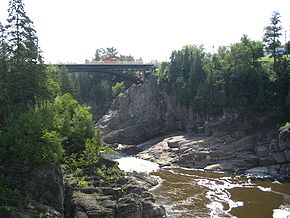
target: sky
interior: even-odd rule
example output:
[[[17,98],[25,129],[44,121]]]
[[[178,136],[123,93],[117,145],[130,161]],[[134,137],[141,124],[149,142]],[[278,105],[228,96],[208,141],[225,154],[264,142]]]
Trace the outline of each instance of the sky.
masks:
[[[34,23],[41,49],[46,63],[83,63],[86,59],[91,60],[97,48],[115,47],[123,55],[131,55],[137,58],[142,57],[145,62],[153,60],[168,61],[172,51],[180,49],[186,45],[204,45],[207,52],[212,52],[222,45],[226,46],[240,41],[241,37],[246,34],[253,40],[261,40],[264,32],[264,27],[270,24],[269,20],[273,11],[280,11],[282,24],[284,28],[282,42],[285,43],[285,30],[287,39],[290,40],[290,0],[284,0],[166,0],[23,0],[27,14]],[[5,24],[9,0],[0,0],[0,21]]]

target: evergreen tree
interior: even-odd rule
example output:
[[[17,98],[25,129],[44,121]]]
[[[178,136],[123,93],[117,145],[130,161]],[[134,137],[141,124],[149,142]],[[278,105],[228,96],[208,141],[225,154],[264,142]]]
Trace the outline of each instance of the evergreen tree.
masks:
[[[8,49],[10,69],[9,76],[6,81],[12,86],[9,89],[9,99],[6,99],[8,104],[19,105],[25,110],[29,104],[35,104],[37,99],[41,96],[45,94],[44,90],[44,86],[45,75],[43,63],[40,50],[38,46],[38,39],[36,35],[36,32],[33,27],[33,23],[26,14],[22,0],[10,0],[9,4],[7,24],[6,28],[7,30]]]
[[[280,43],[279,38],[282,34],[281,32],[282,28],[280,24],[280,13],[276,11],[275,10],[272,14],[272,16],[270,19],[271,25],[264,28],[265,32],[265,33],[263,37],[263,41],[264,41],[266,45],[266,49],[269,54],[273,57],[274,57],[274,68],[275,66],[278,54],[277,51],[277,47],[278,49],[281,45],[281,41]]]
[[[5,28],[0,21],[0,91],[1,89],[0,96],[0,103],[1,107],[0,108],[0,128],[7,115],[7,99],[9,99],[9,94],[8,92],[10,83],[7,83],[8,71],[8,64],[7,60],[8,56],[7,49],[7,43],[6,32]]]

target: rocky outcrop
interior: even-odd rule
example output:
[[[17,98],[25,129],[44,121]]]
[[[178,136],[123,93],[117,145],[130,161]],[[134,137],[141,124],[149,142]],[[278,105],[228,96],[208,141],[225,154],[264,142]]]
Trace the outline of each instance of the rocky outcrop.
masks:
[[[5,187],[7,184],[7,187],[1,189],[1,205],[10,205],[4,210],[0,210],[0,217],[38,217],[41,215],[47,217],[63,217],[64,207],[63,209],[64,199],[64,187],[62,175],[60,168],[60,166],[49,165],[45,165],[33,168],[32,170],[24,168],[22,164],[13,164],[1,170],[1,182],[5,181]],[[18,208],[16,210],[10,208]]]
[[[212,114],[201,114],[196,111],[190,106],[180,105],[176,100],[175,96],[169,95],[151,78],[142,85],[131,87],[124,96],[116,100],[112,105],[109,111],[102,119],[98,121],[97,126],[100,127],[103,139],[107,143],[138,144],[152,138],[172,132],[184,131],[183,133],[172,137],[163,138],[152,143],[151,142],[139,145],[134,148],[130,147],[131,152],[139,153],[139,157],[157,162],[162,165],[177,164],[182,166],[202,168],[213,170],[225,170],[236,171],[245,170],[256,167],[265,167],[274,166],[275,170],[271,169],[271,173],[275,172],[288,175],[290,171],[289,166],[289,139],[287,135],[289,130],[284,129],[277,133],[277,120],[275,112],[266,114],[249,117],[244,115],[242,110],[238,108],[225,108],[218,113]]]
[[[223,138],[219,135],[206,136],[194,133],[181,133],[158,138],[139,145],[137,146],[138,150],[137,157],[155,162],[163,166],[176,165],[185,167],[200,168],[215,171],[219,170],[224,171],[239,172],[254,168],[259,172],[263,171],[264,173],[286,175],[290,176],[289,147],[289,130],[281,130],[277,136],[275,129],[265,131],[260,131],[256,133],[248,135],[238,132],[224,133]]]
[[[107,143],[137,143],[158,135],[167,131],[164,114],[166,105],[164,102],[164,98],[154,80],[150,80],[142,85],[134,86],[128,89],[125,95],[115,100],[108,112],[102,119],[97,122],[97,126],[101,129],[103,140]]]
[[[76,177],[69,174],[64,175],[67,186],[66,198],[67,200],[65,210],[65,217],[72,218],[87,218],[91,217],[108,218],[125,218],[129,217],[134,218],[161,218],[166,217],[166,213],[164,207],[156,204],[153,195],[148,192],[148,190],[159,183],[147,174],[132,172],[134,173],[129,173],[124,176],[120,175],[119,177],[112,179],[106,179],[100,176],[86,176],[83,180],[84,186],[81,186]],[[116,163],[116,162],[107,160],[102,162],[108,164]]]
[[[135,144],[143,142],[154,137],[172,132],[185,130],[188,131],[203,131],[204,127],[200,125],[204,122],[204,118],[194,111],[192,107],[180,105],[176,100],[175,96],[170,96],[159,86],[154,78],[148,78],[150,79],[141,85],[131,87],[126,91],[125,95],[115,100],[112,104],[107,114],[98,121],[97,124],[101,131],[102,137],[104,142],[110,144],[116,143],[129,144]]]

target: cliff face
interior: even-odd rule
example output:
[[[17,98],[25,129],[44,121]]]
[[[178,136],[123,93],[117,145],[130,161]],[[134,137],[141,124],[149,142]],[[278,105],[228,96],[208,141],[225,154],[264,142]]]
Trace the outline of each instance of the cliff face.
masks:
[[[152,79],[139,86],[134,86],[129,89],[124,96],[115,100],[107,114],[102,119],[97,122],[97,126],[101,129],[102,136],[105,143],[137,144],[161,135],[182,131],[187,132],[185,138],[175,143],[178,147],[170,145],[170,138],[166,139],[150,153],[145,148],[154,147],[154,144],[146,145],[140,157],[154,161],[158,160],[158,156],[162,157],[161,162],[166,159],[173,160],[164,164],[169,164],[174,162],[178,165],[212,169],[229,170],[245,170],[256,167],[265,167],[273,173],[290,174],[290,154],[289,130],[285,130],[278,132],[276,114],[275,112],[250,118],[243,115],[242,111],[236,108],[224,108],[219,114],[207,115],[203,115],[195,111],[192,107],[180,105],[174,96],[167,95],[165,91],[160,88],[153,79]],[[200,143],[196,141],[194,137],[203,137]],[[233,164],[227,164],[221,165],[226,161],[232,161]],[[169,150],[168,157],[164,154]],[[138,146],[139,152],[142,147]],[[267,166],[274,166],[271,169]]]
[[[142,142],[153,137],[168,133],[169,132],[185,130],[191,131],[202,122],[202,118],[196,113],[195,114],[191,107],[185,107],[178,104],[174,97],[169,96],[159,87],[154,79],[150,79],[150,80],[141,85],[131,87],[127,91],[125,95],[115,100],[106,115],[97,122],[97,125],[101,130],[104,142],[109,143],[115,143],[134,144]]]
[[[166,119],[166,105],[164,97],[154,80],[150,81],[138,86],[134,86],[129,89],[125,95],[115,100],[108,112],[102,119],[97,122],[97,126],[100,127],[104,142],[109,143],[137,143],[160,134],[164,133],[171,128],[167,126]]]
[[[15,164],[0,170],[2,182],[5,177],[6,179],[6,183],[4,184],[7,188],[2,187],[3,193],[1,193],[1,205],[10,205],[18,209],[15,210],[4,210],[0,210],[0,217],[39,217],[41,213],[44,217],[63,217],[64,189],[63,179],[60,166],[54,166],[46,165],[40,166],[28,171],[24,168],[22,164]]]

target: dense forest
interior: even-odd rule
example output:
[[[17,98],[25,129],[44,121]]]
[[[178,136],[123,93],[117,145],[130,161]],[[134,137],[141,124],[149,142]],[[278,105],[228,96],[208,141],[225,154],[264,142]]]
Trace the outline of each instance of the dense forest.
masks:
[[[38,39],[32,22],[26,14],[22,0],[11,0],[9,4],[7,24],[0,24],[0,114],[0,211],[17,211],[21,204],[27,198],[31,198],[29,191],[33,191],[37,184],[30,182],[17,186],[12,182],[14,178],[4,174],[4,170],[16,164],[21,166],[22,172],[28,172],[42,165],[56,165],[64,162],[72,172],[76,170],[80,171],[90,165],[97,163],[103,149],[103,145],[101,141],[99,131],[95,128],[92,116],[89,112],[89,107],[80,105],[73,97],[73,88],[67,75],[53,66],[45,66],[38,43]]]
[[[242,36],[241,41],[232,45],[219,47],[215,53],[206,53],[202,46],[186,46],[180,50],[172,52],[170,62],[161,64],[157,75],[160,84],[166,87],[170,94],[175,94],[180,103],[185,104],[190,104],[203,113],[214,113],[225,107],[237,107],[244,108],[248,114],[253,114],[275,109],[277,113],[281,113],[282,118],[289,118],[290,104],[290,75],[289,60],[288,56],[289,52],[289,42],[284,45],[278,40],[282,33],[282,29],[280,25],[280,16],[278,12],[273,12],[269,26],[265,27],[265,33],[262,42],[250,40],[247,35]],[[284,53],[277,52],[285,46]]]

